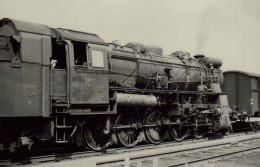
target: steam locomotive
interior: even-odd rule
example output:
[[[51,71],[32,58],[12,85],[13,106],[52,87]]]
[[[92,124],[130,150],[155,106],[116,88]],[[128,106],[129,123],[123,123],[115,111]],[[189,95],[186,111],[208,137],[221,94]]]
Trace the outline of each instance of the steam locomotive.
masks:
[[[120,145],[131,148],[141,142],[158,144],[164,141],[173,139],[179,141],[184,140],[189,134],[199,139],[207,133],[215,133],[220,132],[224,134],[230,131],[233,119],[226,95],[222,92],[223,76],[221,69],[222,61],[218,59],[196,54],[193,59],[188,52],[177,51],[165,57],[161,48],[131,42],[124,46],[120,45],[117,41],[110,43],[106,43],[98,35],[66,29],[51,28],[44,25],[25,22],[6,18],[0,21],[0,95],[0,150],[8,149],[14,151],[20,148],[30,148],[33,144],[49,142],[64,143],[70,142],[78,146],[82,146],[92,150],[101,150],[113,145]]]

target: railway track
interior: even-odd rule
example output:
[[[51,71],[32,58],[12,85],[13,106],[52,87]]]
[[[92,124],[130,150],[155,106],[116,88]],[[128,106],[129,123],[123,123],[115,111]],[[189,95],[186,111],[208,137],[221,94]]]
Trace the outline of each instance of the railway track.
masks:
[[[147,166],[154,167],[178,167],[182,166],[187,167],[198,167],[200,166],[213,167],[215,162],[223,159],[227,159],[232,157],[257,151],[260,151],[260,139],[252,139],[254,140],[241,141],[241,143],[230,143],[229,145],[225,144],[217,146],[209,146],[201,148],[191,149],[156,155],[150,156],[152,155],[146,155],[130,159],[130,157],[125,157],[124,161],[110,162],[105,162],[97,163],[96,166],[101,167],[118,167],[122,166],[129,167],[129,166],[134,167],[149,167]]]
[[[91,164],[88,166],[121,166],[122,164],[126,166],[130,166],[130,164],[136,164],[136,166],[140,166],[140,164],[154,164],[161,163],[161,161],[170,161],[164,157],[176,156],[175,157],[184,153],[194,152],[213,149],[214,148],[218,148],[227,147],[233,144],[233,145],[239,142],[249,142],[260,139],[260,133],[250,132],[242,132],[238,133],[234,133],[227,136],[212,136],[207,138],[201,139],[188,139],[182,142],[166,142],[160,145],[140,145],[131,149],[122,147],[118,148],[109,149],[105,150],[105,153],[89,151],[78,152],[74,152],[62,154],[55,154],[32,157],[28,157],[24,159],[15,161],[8,159],[0,161],[0,166],[8,166],[13,165],[25,166],[23,165],[37,166],[41,165],[42,166],[59,166],[79,166],[80,161],[84,161],[84,164],[89,163]],[[191,163],[196,160],[191,160],[190,164]],[[182,162],[176,165],[180,166]],[[71,165],[72,162],[75,165]]]
[[[117,156],[111,157],[102,157],[102,159],[97,161],[94,159],[88,161],[96,161],[96,166],[103,167],[107,166],[112,167],[123,166],[127,167],[132,166],[142,167],[143,166],[147,167],[148,166],[158,167],[159,166],[193,166],[198,165],[209,166],[209,163],[222,159],[231,157],[239,154],[243,154],[251,152],[260,150],[260,134],[249,136],[231,137],[233,138],[220,139],[216,141],[206,141],[199,144],[195,143],[191,143],[184,146],[178,146],[171,148],[154,149],[151,151],[144,151]]]

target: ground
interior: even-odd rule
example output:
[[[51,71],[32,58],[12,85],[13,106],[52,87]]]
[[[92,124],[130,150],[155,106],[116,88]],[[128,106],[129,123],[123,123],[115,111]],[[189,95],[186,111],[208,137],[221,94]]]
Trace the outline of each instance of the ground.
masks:
[[[220,161],[215,162],[215,167],[260,167],[260,151],[256,152],[255,152],[244,155],[231,158],[222,160]]]

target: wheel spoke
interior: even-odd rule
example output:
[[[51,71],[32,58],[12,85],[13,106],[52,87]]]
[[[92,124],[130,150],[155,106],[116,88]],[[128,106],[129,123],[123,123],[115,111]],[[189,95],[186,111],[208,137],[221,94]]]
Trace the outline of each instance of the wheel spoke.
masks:
[[[169,126],[169,133],[172,138],[177,141],[181,141],[185,139],[188,135],[189,133],[189,129],[187,127],[180,125],[173,125]],[[170,119],[174,122],[179,122],[179,123],[181,122],[180,118],[179,118],[175,116],[171,116]]]
[[[125,128],[127,129],[122,129],[117,132],[116,134],[120,144],[123,146],[128,147],[132,147],[139,143],[138,137],[140,136],[140,131],[139,129],[129,128]],[[139,122],[137,118],[132,114],[126,113],[119,115],[118,119],[117,117],[116,125],[126,125],[130,126],[134,124]]]
[[[110,139],[110,136],[103,133],[103,130],[101,122],[103,120],[95,121],[91,120],[87,120],[85,125],[82,127],[81,132],[82,139],[86,148],[88,148],[92,150],[99,151],[107,146]]]
[[[147,141],[154,144],[158,144],[161,143],[164,137],[164,134],[162,132],[162,128],[160,126],[162,118],[162,113],[158,112],[155,111],[148,114],[146,120],[145,118],[145,123],[148,124],[156,125],[158,126],[146,128],[145,130],[145,134]]]

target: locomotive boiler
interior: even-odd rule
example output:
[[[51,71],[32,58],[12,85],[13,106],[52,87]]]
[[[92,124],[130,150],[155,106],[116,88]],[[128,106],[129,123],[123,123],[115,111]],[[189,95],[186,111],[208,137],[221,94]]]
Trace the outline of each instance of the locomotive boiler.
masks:
[[[177,51],[169,55],[164,56],[161,47],[149,46],[131,42],[124,46],[115,42],[107,43],[95,34],[65,29],[57,29],[38,24],[31,23],[10,19],[1,19],[0,24],[0,93],[2,97],[0,101],[0,150],[7,149],[12,151],[24,147],[29,148],[36,143],[44,143],[49,140],[58,143],[71,142],[78,146],[82,146],[94,150],[100,150],[112,145],[120,145],[128,147],[132,147],[141,142],[158,144],[163,141],[173,139],[180,141],[190,135],[200,138],[207,133],[221,132],[225,133],[229,131],[231,125],[230,116],[231,109],[229,107],[226,95],[222,93],[223,75],[220,69],[222,62],[218,59],[197,55],[192,58],[188,52]]]

